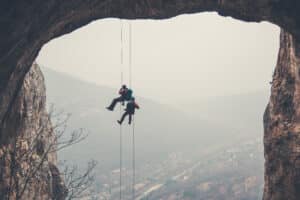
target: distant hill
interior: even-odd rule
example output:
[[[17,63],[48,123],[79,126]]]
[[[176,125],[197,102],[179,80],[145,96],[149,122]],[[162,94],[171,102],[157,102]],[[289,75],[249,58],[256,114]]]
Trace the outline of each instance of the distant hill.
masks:
[[[263,114],[268,102],[270,93],[269,91],[262,90],[258,91],[242,94],[227,96],[212,97],[199,99],[195,100],[182,106],[188,106],[194,108],[189,110],[188,114],[196,118],[203,120],[214,120],[214,122],[223,126],[233,128],[237,131],[246,136],[256,135],[262,137],[263,133]]]
[[[48,103],[53,103],[58,109],[62,109],[73,114],[69,124],[69,128],[86,128],[90,130],[90,135],[86,140],[59,154],[61,159],[73,160],[75,162],[81,163],[85,162],[91,158],[98,160],[104,169],[113,168],[118,166],[119,152],[119,127],[116,121],[119,117],[119,108],[114,112],[109,112],[105,108],[116,95],[117,88],[110,88],[85,82],[61,73],[42,67],[46,82]],[[136,98],[142,108],[137,111],[135,118],[136,130],[136,142],[137,158],[139,162],[157,160],[165,157],[168,153],[176,151],[187,152],[197,155],[230,145],[250,136],[240,132],[234,127],[228,126],[227,122],[223,124],[219,116],[214,116],[215,112],[211,112],[210,116],[202,110],[199,110],[199,117],[203,112],[207,117],[201,117],[200,121],[198,116],[191,116],[184,112],[167,105],[163,105],[141,97]],[[131,136],[130,127],[125,123],[123,130],[124,146],[124,156],[125,162],[130,160]],[[204,107],[198,106],[192,106],[198,109]],[[222,105],[214,105],[217,107]]]

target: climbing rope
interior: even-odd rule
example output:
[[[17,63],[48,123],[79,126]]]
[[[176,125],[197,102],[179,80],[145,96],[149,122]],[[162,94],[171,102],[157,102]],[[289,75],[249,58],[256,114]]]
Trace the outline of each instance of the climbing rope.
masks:
[[[120,74],[121,85],[123,85],[123,22],[120,18]],[[120,200],[122,200],[122,153],[123,155],[122,150],[123,147],[122,142],[122,125],[120,125],[120,140],[119,138],[120,142],[120,168],[119,187],[120,187],[119,196]],[[122,105],[119,106],[120,110],[120,118],[122,114]]]
[[[135,198],[135,125],[134,114],[132,117],[132,200],[136,199]],[[129,23],[129,86],[131,89],[132,85],[132,25],[130,21]]]
[[[135,123],[134,116],[132,116],[132,200],[136,199],[135,198]],[[132,26],[130,21],[129,23],[129,58],[128,62],[129,78],[129,88],[132,88]],[[123,85],[123,67],[124,63],[123,42],[123,22],[124,21],[120,20],[121,33],[120,34],[120,44],[121,42],[120,49],[120,61],[121,81],[121,85]],[[122,134],[122,125],[120,125],[120,178],[119,176],[120,182],[120,196],[120,200],[122,200],[122,162],[123,158],[122,157],[123,153]],[[120,104],[120,118],[122,114],[122,107]]]
[[[131,89],[132,85],[132,29],[131,22],[129,22],[129,86]]]
[[[122,126],[120,126],[120,178],[119,176],[120,180],[120,192],[119,190],[120,194],[120,200],[122,200]],[[121,108],[120,111],[121,113]]]
[[[132,125],[132,146],[133,144],[132,149],[132,167],[133,169],[132,171],[133,175],[132,173],[133,178],[132,187],[132,199],[134,200],[135,198],[135,126],[134,115],[132,119],[133,120]]]

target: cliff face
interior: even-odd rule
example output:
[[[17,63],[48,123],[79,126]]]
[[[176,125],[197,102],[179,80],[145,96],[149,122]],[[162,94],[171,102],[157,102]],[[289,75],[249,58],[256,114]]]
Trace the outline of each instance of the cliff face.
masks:
[[[300,76],[299,65],[300,47],[298,42],[294,39],[292,35],[282,30],[280,38],[280,44],[281,46],[278,57],[278,62],[273,77],[270,101],[266,109],[264,117],[265,133],[264,137],[265,153],[265,183],[264,198],[265,200],[282,199],[295,200],[300,198],[300,114]]]
[[[34,64],[30,71],[26,75],[23,83],[14,102],[11,106],[11,110],[3,124],[1,137],[0,156],[0,199],[5,199],[9,197],[12,199],[34,199],[38,196],[38,199],[63,199],[66,194],[66,190],[61,179],[56,166],[56,153],[52,151],[48,151],[54,142],[53,130],[46,109],[46,105],[45,88],[43,76],[38,66]]]
[[[31,72],[31,78],[24,79],[40,49],[47,42],[54,38],[72,31],[94,20],[110,17],[116,17],[132,19],[141,18],[159,19],[172,17],[184,13],[193,13],[207,11],[215,11],[224,16],[230,16],[241,20],[257,22],[268,21],[278,25],[285,30],[281,33],[281,45],[273,81],[270,102],[266,110],[264,119],[265,131],[265,187],[264,200],[300,199],[299,166],[300,149],[299,132],[299,71],[300,9],[300,1],[296,0],[174,0],[126,0],[122,1],[100,0],[74,0],[70,1],[54,0],[43,1],[39,0],[22,1],[14,0],[1,0],[0,5],[0,119],[0,147],[4,153],[1,158],[1,169],[5,175],[10,173],[7,167],[13,157],[6,156],[18,139],[30,134],[37,135],[31,130],[48,122],[44,112],[44,98],[42,94],[41,80],[42,74]],[[6,190],[7,184],[4,174],[0,185],[1,191]],[[44,189],[51,184],[45,182],[39,185]]]

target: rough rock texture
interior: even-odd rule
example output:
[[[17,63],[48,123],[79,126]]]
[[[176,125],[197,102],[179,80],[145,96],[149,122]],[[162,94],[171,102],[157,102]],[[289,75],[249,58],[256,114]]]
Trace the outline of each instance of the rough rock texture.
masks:
[[[46,157],[44,153],[50,144],[53,144],[54,136],[53,131],[49,117],[46,111],[46,103],[44,79],[42,74],[38,66],[35,64],[27,74],[15,100],[11,111],[3,124],[1,137],[0,156],[0,199],[5,199],[9,196],[12,199],[64,199],[66,192],[63,182],[56,166],[56,153],[51,151]],[[26,187],[24,186],[28,177],[30,178]],[[22,190],[26,188],[23,194]],[[41,164],[40,168],[36,167]]]
[[[27,1],[9,0],[2,0],[0,6],[0,45],[0,122],[6,117],[17,90],[25,74],[29,69],[43,44],[54,38],[66,33],[68,33],[96,19],[111,17],[117,17],[134,19],[135,18],[152,18],[156,19],[167,18],[184,13],[193,13],[207,11],[216,11],[221,15],[230,16],[247,21],[269,21],[279,25],[300,38],[300,29],[298,25],[300,21],[300,2],[297,0],[118,0],[73,0],[69,1],[55,0],[31,0]]]
[[[299,74],[297,66],[299,57],[300,23],[300,0],[294,0],[118,0],[29,0],[25,1],[11,0],[1,0],[0,5],[0,128],[1,146],[8,144],[21,134],[20,130],[26,130],[26,126],[16,125],[22,115],[13,117],[14,113],[20,113],[22,108],[18,106],[18,96],[25,76],[43,44],[54,38],[72,31],[96,19],[111,17],[116,17],[132,19],[139,18],[149,18],[158,19],[167,18],[184,13],[193,13],[207,11],[215,11],[224,16],[231,16],[240,20],[257,22],[268,21],[278,25],[285,30],[281,37],[281,44],[278,63],[274,76],[270,101],[265,114],[265,134],[266,180],[264,200],[300,199],[299,190],[299,180],[297,158],[300,154],[297,144],[298,140],[299,100]],[[32,110],[38,110],[40,106],[34,105]]]
[[[264,198],[265,200],[274,199],[282,199],[295,200],[300,198],[300,67],[300,53],[300,48],[299,43],[288,33],[282,30],[280,38],[280,44],[281,46],[278,57],[278,62],[273,77],[273,81],[270,100],[264,115],[265,134],[264,138],[265,152],[265,185]]]

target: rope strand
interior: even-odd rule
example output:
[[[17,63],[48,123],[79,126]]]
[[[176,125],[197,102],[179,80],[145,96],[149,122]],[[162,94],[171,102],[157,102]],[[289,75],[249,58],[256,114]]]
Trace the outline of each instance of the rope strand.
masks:
[[[135,198],[135,127],[134,114],[132,117],[132,200],[136,199]],[[129,22],[129,57],[128,61],[129,75],[129,88],[132,88],[132,29],[131,22]],[[123,66],[124,62],[123,53],[123,23],[121,19],[120,22],[121,29],[120,42],[121,40],[120,54],[121,66],[120,64],[121,78],[121,86],[123,83]],[[123,153],[122,146],[122,127],[120,124],[120,200],[122,200],[122,162],[123,158],[122,157]],[[121,119],[122,111],[122,107],[120,104],[120,117]]]
[[[120,62],[121,80],[121,86],[123,83],[123,23],[121,19],[120,21],[120,28],[121,26],[120,35]],[[122,125],[120,125],[120,139],[119,137],[120,143],[120,164],[120,175],[119,179],[120,183],[119,188],[120,186],[119,196],[120,200],[122,200],[122,158],[123,160],[122,155],[123,154],[122,151],[123,147],[122,146]],[[122,105],[120,105],[120,111],[119,109],[120,117],[121,119],[122,111]]]
[[[133,120],[132,125],[132,146],[133,144],[132,149],[132,166],[133,170],[132,173],[133,177],[132,184],[132,199],[134,200],[135,198],[135,124],[134,115],[132,119]]]
[[[132,85],[132,29],[131,22],[129,22],[129,86],[131,89]]]
[[[121,70],[122,72],[123,58],[123,22],[120,18],[120,28],[121,26],[120,35],[120,51],[121,65]]]
[[[132,200],[136,199],[135,198],[135,129],[134,114],[132,117]],[[132,88],[132,25],[130,21],[129,24],[129,87]]]
[[[120,192],[119,190],[120,194],[119,193],[120,197],[120,200],[122,200],[122,127],[120,124],[120,176],[119,178],[120,180],[120,184],[119,188],[120,186]],[[121,105],[120,107],[120,114],[121,112]]]

